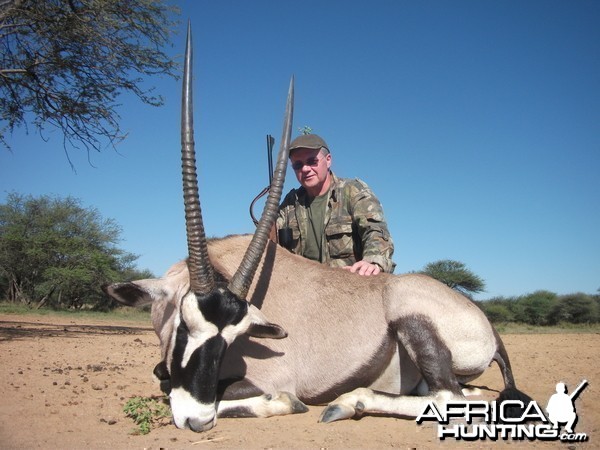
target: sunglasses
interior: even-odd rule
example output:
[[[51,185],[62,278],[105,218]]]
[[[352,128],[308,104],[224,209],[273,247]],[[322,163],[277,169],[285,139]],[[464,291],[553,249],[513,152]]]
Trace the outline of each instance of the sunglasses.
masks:
[[[320,159],[317,157],[313,157],[308,159],[304,162],[300,161],[297,161],[292,164],[292,167],[294,171],[300,171],[305,166],[313,167],[317,167],[320,163]]]

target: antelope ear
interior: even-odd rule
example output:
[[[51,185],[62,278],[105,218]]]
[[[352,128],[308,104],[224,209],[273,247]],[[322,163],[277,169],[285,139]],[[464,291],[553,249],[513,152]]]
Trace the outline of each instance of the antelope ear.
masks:
[[[248,314],[251,320],[251,324],[246,333],[248,336],[260,338],[266,338],[279,339],[286,338],[288,335],[286,331],[280,326],[272,323],[268,321],[262,312],[252,305],[249,305]]]
[[[164,285],[164,281],[159,279],[146,279],[141,280],[103,285],[102,290],[111,297],[124,305],[138,307],[153,303],[153,302],[162,301],[169,297]]]

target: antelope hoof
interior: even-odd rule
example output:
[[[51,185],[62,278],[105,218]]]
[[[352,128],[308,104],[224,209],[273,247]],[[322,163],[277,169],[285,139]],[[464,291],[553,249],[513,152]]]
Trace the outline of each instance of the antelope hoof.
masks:
[[[324,410],[319,418],[319,422],[325,423],[329,423],[334,421],[352,418],[356,415],[356,410],[352,407],[348,405],[342,404],[329,404]]]
[[[278,399],[285,402],[290,405],[291,414],[295,414],[308,412],[308,407],[294,395],[288,392],[279,392]]]
[[[282,415],[304,413],[308,411],[308,407],[293,394],[289,392],[281,391],[276,396],[266,395],[264,397],[267,402],[269,413],[264,415],[266,417],[274,415]]]
[[[293,407],[292,413],[294,414],[305,413],[309,411],[309,409],[304,403],[297,399],[293,402],[292,409]]]

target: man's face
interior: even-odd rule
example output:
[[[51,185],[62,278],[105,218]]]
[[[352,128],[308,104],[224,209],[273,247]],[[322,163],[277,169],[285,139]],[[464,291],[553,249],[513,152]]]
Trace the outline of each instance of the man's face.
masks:
[[[320,149],[295,149],[290,157],[291,163],[299,183],[305,188],[310,195],[315,196],[324,194],[329,187],[328,182],[329,171],[331,164],[331,154],[324,155]]]

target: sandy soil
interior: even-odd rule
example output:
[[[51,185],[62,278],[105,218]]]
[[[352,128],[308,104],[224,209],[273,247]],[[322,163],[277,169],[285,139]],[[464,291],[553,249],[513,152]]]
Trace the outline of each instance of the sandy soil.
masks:
[[[567,444],[556,442],[477,441],[473,442],[439,441],[432,425],[418,426],[411,420],[383,417],[370,417],[327,424],[316,423],[323,407],[313,407],[305,414],[265,419],[221,419],[214,430],[198,434],[166,424],[143,436],[132,434],[135,424],[121,411],[127,400],[135,396],[159,396],[160,392],[150,375],[159,355],[157,340],[149,325],[127,322],[112,323],[89,319],[36,316],[0,315],[0,354],[1,361],[0,448],[129,448],[150,449],[173,448],[208,449],[242,448],[247,449],[283,449],[296,448],[319,449],[374,448],[488,448],[492,446],[517,446],[523,448],[600,448],[600,400],[598,384],[600,380],[600,334],[504,335],[519,387],[544,406],[558,381],[564,381],[572,390],[584,377],[591,382],[576,401],[579,420],[576,430],[590,436],[586,444]],[[484,396],[491,399],[502,386],[499,370],[495,365],[471,384],[485,388]]]

